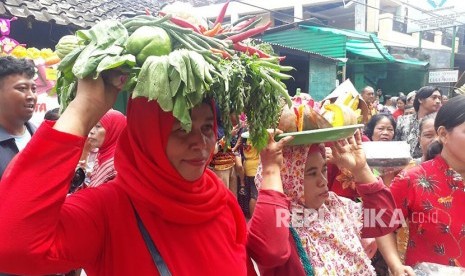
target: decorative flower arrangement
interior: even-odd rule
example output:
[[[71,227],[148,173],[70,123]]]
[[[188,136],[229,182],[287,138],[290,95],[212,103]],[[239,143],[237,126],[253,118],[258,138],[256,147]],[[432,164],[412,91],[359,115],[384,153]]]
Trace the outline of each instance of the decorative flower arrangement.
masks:
[[[56,81],[56,66],[60,61],[60,59],[50,48],[38,49],[34,47],[28,47],[9,37],[11,29],[11,22],[16,20],[18,18],[14,17],[10,19],[0,18],[0,56],[12,56],[18,58],[25,58],[33,60],[37,68],[36,85],[37,83],[37,93],[50,92],[55,85]]]

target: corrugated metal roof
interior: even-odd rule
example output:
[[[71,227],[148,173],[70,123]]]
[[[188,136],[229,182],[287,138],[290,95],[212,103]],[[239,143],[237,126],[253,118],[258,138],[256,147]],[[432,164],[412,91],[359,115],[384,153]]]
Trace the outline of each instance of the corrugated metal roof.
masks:
[[[345,47],[347,52],[355,56],[359,59],[369,60],[373,62],[394,62],[395,60],[389,53],[386,48],[382,45],[377,37],[373,34],[352,30],[338,29],[326,27],[306,26],[302,26],[300,27],[319,34],[326,34],[341,35],[346,37],[346,43]]]
[[[339,59],[327,56],[321,54],[316,52],[308,51],[293,47],[286,46],[279,43],[270,42],[266,42],[267,43],[273,46],[277,47],[281,49],[285,49],[291,51],[302,52],[307,54],[311,57],[318,58],[322,60],[326,60],[332,62],[338,63],[342,61]],[[257,41],[260,41],[265,42],[263,40],[257,39]]]
[[[277,43],[289,47],[291,47],[310,52],[318,53],[322,55],[337,58],[346,58],[346,45],[347,37],[343,35],[331,34],[332,33],[317,32],[299,27],[300,28],[285,30],[281,32],[264,34],[262,38],[265,41],[271,43]]]
[[[153,10],[159,5],[156,3],[164,1],[140,0],[94,0],[92,1],[86,0],[3,0],[0,3],[0,16],[6,17],[31,18],[38,21],[55,23],[59,25],[65,25],[83,28],[92,27],[97,21],[113,18],[123,18],[125,13],[138,13],[143,12],[145,8],[149,8]]]
[[[265,33],[262,37],[263,41],[271,43],[276,43],[306,51],[315,52],[325,56],[336,58],[349,58],[347,62],[353,64],[384,63],[390,63],[397,62],[414,65],[426,66],[428,62],[424,62],[405,60],[398,60],[392,56],[379,40],[376,35],[364,32],[331,28],[327,27],[303,25],[293,26],[288,29],[280,31],[272,31]]]

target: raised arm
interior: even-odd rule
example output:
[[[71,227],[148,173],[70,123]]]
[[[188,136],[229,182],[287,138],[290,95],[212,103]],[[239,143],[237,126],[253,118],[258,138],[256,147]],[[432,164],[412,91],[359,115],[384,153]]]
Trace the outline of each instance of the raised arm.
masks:
[[[86,262],[85,258],[96,258],[98,245],[102,242],[103,230],[102,221],[97,218],[97,208],[89,209],[91,198],[85,199],[82,204],[68,203],[70,198],[66,198],[70,183],[81,154],[88,131],[113,104],[117,95],[117,88],[104,85],[104,81],[100,78],[96,80],[80,80],[76,97],[55,124],[45,123],[40,127],[27,146],[9,165],[0,184],[0,271],[5,273],[26,274],[48,274],[68,271]]]
[[[280,130],[276,133],[270,134],[269,144],[260,154],[263,178],[254,213],[249,223],[249,227],[247,243],[247,248],[252,258],[256,261],[259,266],[268,267],[280,266],[289,258],[291,251],[289,240],[289,227],[290,220],[289,203],[286,197],[283,193],[283,189],[280,172],[283,161],[282,150],[283,146],[293,138],[288,136],[278,142],[274,142],[274,135],[282,132]]]
[[[347,139],[335,142],[332,147],[333,162],[340,168],[345,168],[352,172],[356,185],[357,191],[362,198],[363,206],[363,220],[362,237],[367,238],[382,236],[393,231],[399,227],[399,223],[395,220],[395,201],[388,188],[386,188],[381,179],[376,178],[367,164],[365,155],[362,145],[361,135],[358,130],[354,136]]]
[[[118,91],[122,88],[124,79],[121,75],[115,71],[107,73],[103,78],[99,77],[98,79],[94,80],[90,78],[78,81],[78,87],[76,97],[69,105],[57,121],[53,128],[59,131],[79,136],[86,136],[105,113],[113,106],[116,101]]]

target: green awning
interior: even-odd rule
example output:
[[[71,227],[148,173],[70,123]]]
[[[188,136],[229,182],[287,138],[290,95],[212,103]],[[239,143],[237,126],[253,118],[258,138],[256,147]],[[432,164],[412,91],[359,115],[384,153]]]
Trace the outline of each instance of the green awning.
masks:
[[[261,39],[267,42],[278,43],[290,47],[319,53],[326,56],[341,59],[348,58],[348,63],[353,64],[388,63],[393,63],[397,62],[417,66],[426,66],[428,62],[406,59],[397,59],[391,55],[378,39],[376,35],[365,32],[361,32],[352,30],[345,30],[332,28],[303,25],[299,25],[298,28],[275,32],[265,33]]]

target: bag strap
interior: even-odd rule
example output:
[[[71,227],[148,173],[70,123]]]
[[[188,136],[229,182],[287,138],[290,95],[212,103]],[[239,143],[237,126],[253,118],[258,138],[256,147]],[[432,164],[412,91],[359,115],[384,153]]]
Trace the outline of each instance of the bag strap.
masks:
[[[314,270],[313,268],[306,252],[302,245],[300,238],[296,230],[291,226],[289,228],[294,241],[296,245],[298,254],[306,275],[309,276],[314,276]]]
[[[143,223],[134,206],[131,202],[137,221],[139,229],[142,235],[146,245],[151,255],[153,261],[158,271],[161,276],[171,276],[171,274],[166,264],[160,254],[158,250],[152,240],[148,232]]]

